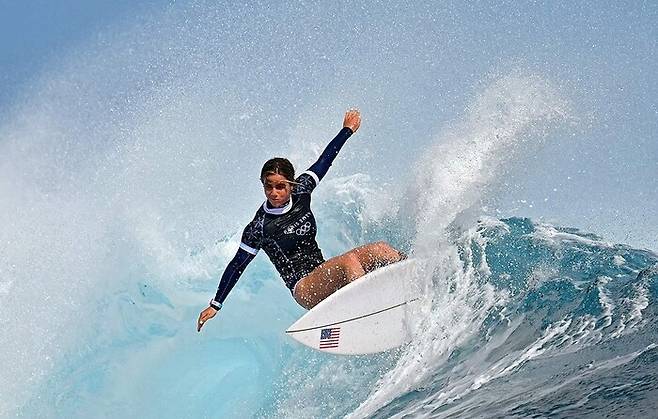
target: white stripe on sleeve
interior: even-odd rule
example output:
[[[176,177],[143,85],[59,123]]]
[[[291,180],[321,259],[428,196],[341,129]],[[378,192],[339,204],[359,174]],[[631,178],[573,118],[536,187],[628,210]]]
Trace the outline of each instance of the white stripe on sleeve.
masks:
[[[319,185],[320,180],[319,179],[318,175],[312,171],[310,170],[308,170],[302,173],[303,174],[308,174],[315,180],[316,186]]]
[[[253,255],[255,255],[258,253],[258,249],[255,249],[241,242],[239,247],[244,250]]]

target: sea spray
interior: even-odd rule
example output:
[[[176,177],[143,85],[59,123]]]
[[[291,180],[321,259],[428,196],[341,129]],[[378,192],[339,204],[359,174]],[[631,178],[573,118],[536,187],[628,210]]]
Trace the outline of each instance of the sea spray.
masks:
[[[433,247],[446,235],[446,229],[462,211],[470,210],[493,187],[502,181],[500,174],[504,173],[506,165],[530,155],[541,146],[549,127],[567,122],[571,117],[568,103],[550,83],[539,76],[516,70],[494,80],[480,92],[476,93],[461,120],[446,128],[438,137],[435,144],[424,152],[417,167],[417,177],[412,191],[417,223],[416,252],[433,254]]]
[[[540,145],[547,127],[568,120],[568,104],[548,82],[537,76],[517,71],[496,80],[475,97],[461,123],[442,134],[435,145],[424,154],[419,165],[416,183],[412,191],[415,207],[417,233],[414,242],[414,256],[427,261],[424,278],[417,278],[427,285],[426,314],[418,318],[420,334],[414,339],[396,365],[377,385],[376,389],[362,405],[353,413],[353,417],[367,416],[399,395],[420,386],[433,374],[434,367],[443,363],[454,349],[477,329],[490,308],[504,300],[503,296],[495,293],[492,288],[486,285],[487,268],[485,259],[481,259],[478,266],[449,240],[448,228],[461,212],[471,209],[493,184],[500,181],[499,176],[506,164],[525,155]]]

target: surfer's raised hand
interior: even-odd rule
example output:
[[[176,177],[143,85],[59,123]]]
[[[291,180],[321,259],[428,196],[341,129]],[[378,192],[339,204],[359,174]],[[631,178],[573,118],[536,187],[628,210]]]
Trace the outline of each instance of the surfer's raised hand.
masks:
[[[212,307],[208,307],[201,312],[197,323],[197,330],[199,333],[201,329],[206,322],[210,319],[212,319],[217,313],[219,311]]]
[[[343,126],[351,129],[354,134],[358,130],[360,126],[361,120],[360,112],[356,109],[351,109],[346,112],[344,119]]]

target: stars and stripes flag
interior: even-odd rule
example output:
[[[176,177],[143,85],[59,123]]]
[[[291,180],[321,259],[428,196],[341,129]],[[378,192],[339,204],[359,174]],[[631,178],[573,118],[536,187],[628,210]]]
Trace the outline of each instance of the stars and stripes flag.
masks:
[[[337,348],[339,346],[340,328],[335,326],[334,328],[329,328],[321,329],[320,338],[319,349]]]

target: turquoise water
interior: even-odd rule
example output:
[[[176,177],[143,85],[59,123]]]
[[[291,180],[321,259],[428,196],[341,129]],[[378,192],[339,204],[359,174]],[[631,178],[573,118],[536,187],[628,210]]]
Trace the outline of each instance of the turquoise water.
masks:
[[[367,356],[341,357],[317,353],[290,340],[282,332],[302,311],[288,302],[278,283],[268,279],[257,288],[241,287],[221,314],[200,336],[194,333],[195,304],[181,302],[181,294],[198,292],[182,281],[169,291],[180,301],[174,302],[146,280],[96,302],[95,330],[79,340],[85,344],[68,352],[33,397],[17,412],[24,417],[307,417],[393,417],[411,415],[442,417],[505,416],[585,416],[650,414],[657,392],[655,310],[652,305],[658,290],[658,254],[606,242],[593,235],[519,218],[501,220],[484,219],[459,235],[442,259],[427,264],[427,298],[416,318],[416,335],[409,345],[387,353]],[[259,260],[251,271],[268,271],[267,260]]]

